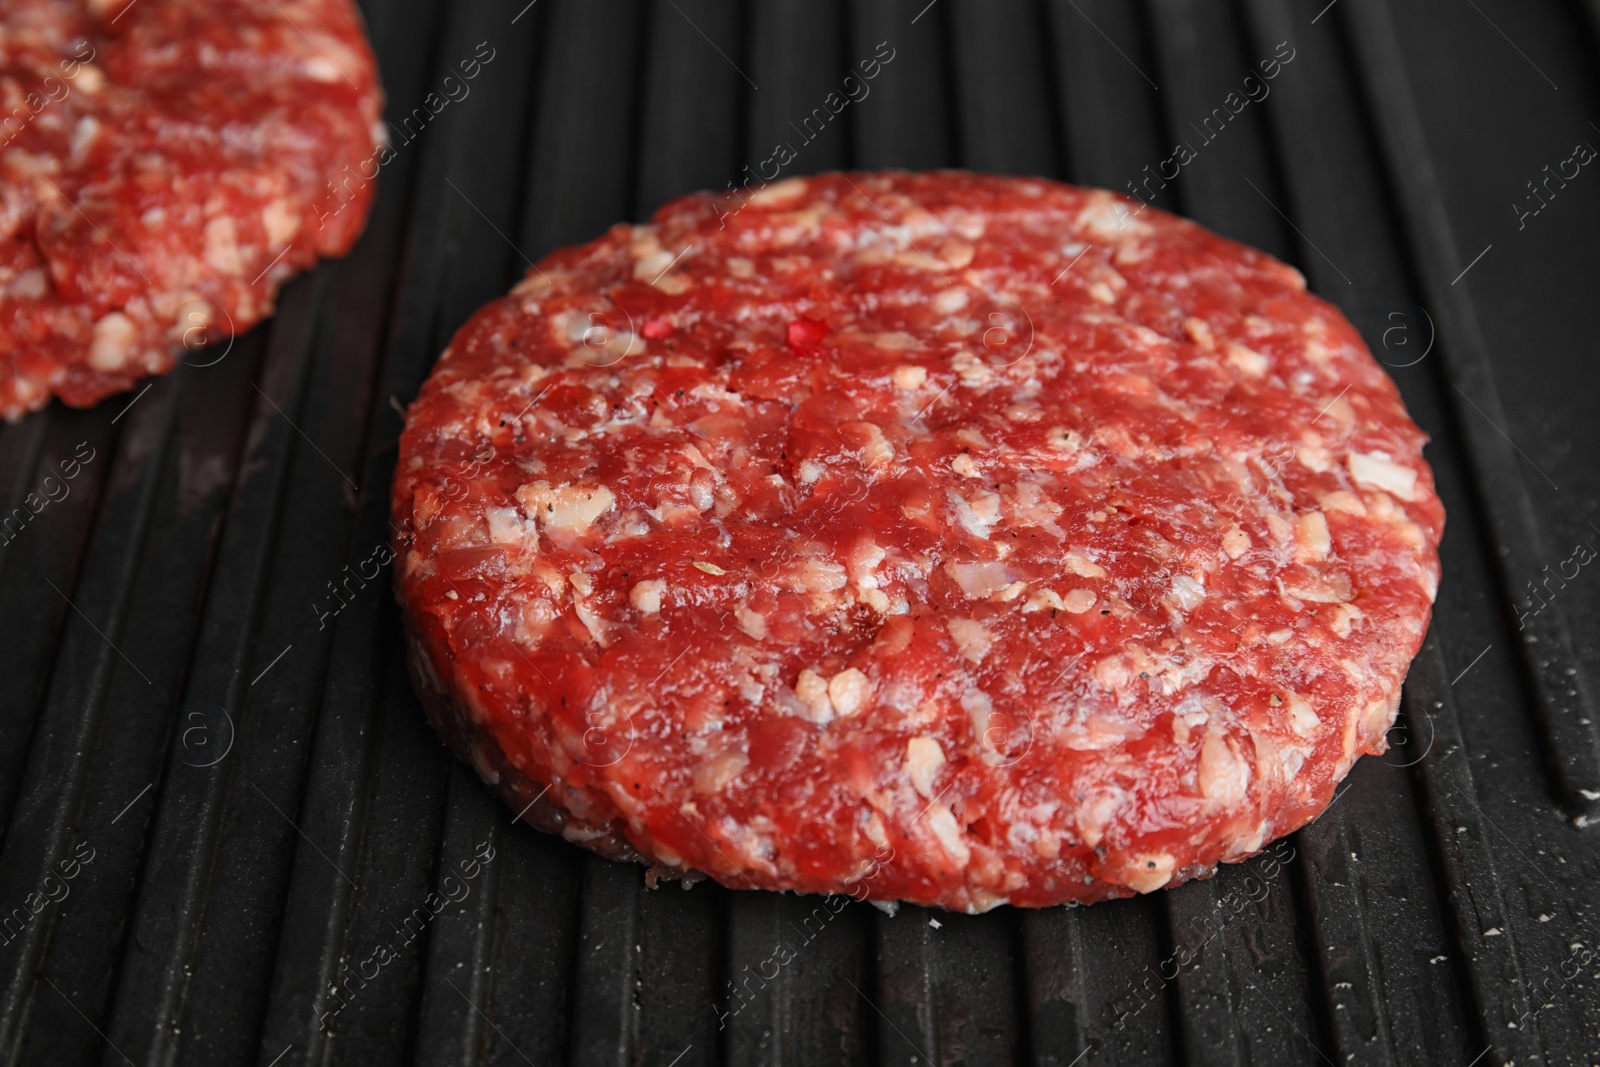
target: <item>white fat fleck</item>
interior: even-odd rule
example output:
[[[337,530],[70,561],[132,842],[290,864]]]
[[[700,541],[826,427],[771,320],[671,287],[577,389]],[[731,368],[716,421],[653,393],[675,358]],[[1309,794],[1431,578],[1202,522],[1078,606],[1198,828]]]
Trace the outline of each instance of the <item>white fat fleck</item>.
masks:
[[[1227,362],[1249,377],[1262,377],[1270,368],[1270,362],[1266,356],[1246,346],[1230,341],[1226,346]]]
[[[839,716],[852,716],[862,710],[870,699],[872,687],[870,680],[863,672],[855,668],[849,668],[838,673],[829,681],[827,689],[828,697]]]
[[[662,598],[668,586],[664,579],[650,579],[635,584],[629,594],[630,604],[643,614],[650,615],[659,613],[662,603]]]
[[[1047,444],[1052,450],[1064,452],[1069,454],[1077,452],[1081,448],[1083,441],[1082,436],[1077,432],[1061,427],[1054,427],[1046,433]]]
[[[1206,595],[1204,586],[1190,576],[1181,574],[1173,578],[1170,589],[1171,595],[1184,611],[1191,611],[1202,603]]]
[[[1009,498],[1012,523],[1025,527],[1043,527],[1059,537],[1061,530],[1054,520],[1061,512],[1060,506],[1042,483],[1031,480],[1021,480],[1015,486]]]
[[[994,370],[988,363],[973,353],[964,349],[955,353],[951,358],[951,366],[964,385],[973,386],[982,385],[994,377]]]
[[[1347,637],[1352,630],[1354,622],[1364,617],[1364,613],[1352,604],[1338,603],[1333,605],[1329,612],[1329,626],[1336,635],[1342,638]]]
[[[750,761],[748,755],[738,749],[730,749],[700,764],[693,773],[692,780],[695,792],[705,795],[717,793],[724,789],[741,772],[747,767]]]
[[[4,295],[15,299],[32,300],[42,298],[49,290],[49,283],[45,272],[38,268],[32,268],[18,273],[4,288]]]
[[[1315,713],[1309,700],[1297,693],[1291,692],[1287,694],[1286,704],[1290,728],[1300,737],[1311,737],[1319,724],[1319,720]]]
[[[1230,808],[1243,800],[1247,792],[1250,774],[1249,764],[1234,752],[1223,733],[1209,732],[1202,748],[1198,770],[1198,783],[1202,795],[1217,808]]]
[[[89,353],[89,364],[93,369],[101,371],[114,371],[123,367],[132,356],[131,348],[136,332],[133,322],[124,313],[114,311],[100,318],[95,325]]]
[[[823,464],[808,459],[801,462],[796,472],[796,479],[799,485],[813,485],[822,475],[826,469]]]
[[[959,866],[965,867],[970,858],[970,850],[963,837],[961,830],[950,809],[942,803],[932,803],[929,807],[926,817],[931,830],[951,859]]]
[[[1150,893],[1162,888],[1169,882],[1176,865],[1176,858],[1170,854],[1162,852],[1143,854],[1132,859],[1133,870],[1123,879],[1124,884],[1141,894]]]
[[[1331,363],[1334,351],[1330,346],[1313,336],[1309,336],[1310,330],[1304,345],[1304,353],[1308,361],[1312,363],[1325,372],[1331,372]]]
[[[339,81],[343,76],[339,68],[329,59],[319,54],[302,58],[300,64],[302,72],[312,80],[330,84]]]
[[[865,438],[865,442],[861,447],[862,462],[870,467],[876,468],[885,466],[893,461],[895,453],[893,445],[889,443],[882,430],[877,424],[870,422],[853,423],[851,428]]]
[[[979,241],[987,231],[988,219],[979,211],[956,211],[948,213],[943,216],[952,230],[971,241]]]
[[[749,196],[748,204],[764,208],[783,205],[799,198],[806,192],[808,182],[802,177],[796,177],[764,186]]]
[[[1086,198],[1085,204],[1074,221],[1076,226],[1101,241],[1120,242],[1146,234],[1151,230],[1149,224],[1137,218],[1135,213],[1128,210],[1124,201],[1112,194],[1101,190],[1092,190]]]
[[[999,518],[1000,498],[997,494],[985,491],[974,495],[970,502],[953,491],[948,491],[947,498],[954,510],[957,523],[969,533],[977,537],[987,540],[992,527]]]
[[[1310,511],[1299,516],[1296,523],[1295,542],[1295,561],[1301,563],[1307,563],[1327,558],[1331,548],[1331,537],[1325,515],[1320,511]]]
[[[947,760],[938,741],[930,736],[919,736],[909,739],[906,746],[905,765],[907,774],[917,792],[930,801],[935,796],[933,782],[940,769]]]
[[[1160,668],[1159,679],[1162,693],[1170,696],[1191,688],[1204,680],[1216,666],[1215,661],[1207,655],[1197,654],[1185,662],[1180,660],[1168,660],[1166,666]],[[1191,725],[1197,725],[1208,717],[1207,712],[1201,711],[1191,718]]]
[[[1349,430],[1355,427],[1358,420],[1358,416],[1355,409],[1348,400],[1341,396],[1327,404],[1322,414],[1316,421],[1320,422],[1323,417],[1329,419],[1341,430]]]
[[[942,290],[934,296],[932,303],[933,309],[941,315],[950,315],[961,310],[968,305],[969,295],[965,287],[955,286]]]
[[[961,453],[952,459],[951,464],[952,471],[960,476],[973,479],[982,478],[982,473],[977,467],[970,454],[966,453]]]
[[[927,380],[927,371],[925,367],[907,364],[897,366],[893,372],[893,383],[897,389],[909,391],[919,389]]]
[[[666,272],[674,263],[674,254],[657,245],[647,246],[648,250],[642,252],[635,261],[633,269],[633,276],[635,280],[649,282]]]
[[[766,621],[764,616],[746,606],[741,605],[735,612],[735,620],[740,629],[749,636],[757,640],[765,639],[766,633]]]
[[[1390,696],[1376,698],[1368,703],[1365,710],[1365,724],[1368,738],[1375,742],[1382,738],[1394,721],[1399,705],[1399,691],[1395,690]]]
[[[1413,563],[1417,570],[1418,580],[1430,604],[1434,602],[1436,598],[1438,582],[1438,573],[1436,569]]]
[[[99,123],[94,117],[86,115],[80,118],[75,125],[70,146],[71,153],[74,160],[81,160],[86,149],[92,144],[99,134],[101,128]]]
[[[173,341],[181,343],[187,338],[210,331],[217,319],[217,310],[210,302],[197,296],[192,296],[179,305],[172,316],[172,325],[168,332]]]
[[[1347,462],[1350,474],[1355,483],[1362,488],[1386,491],[1408,501],[1415,499],[1414,494],[1417,472],[1411,467],[1396,463],[1381,454],[1350,453]]]
[[[960,428],[956,433],[955,438],[957,442],[967,448],[982,451],[988,450],[993,447],[977,427],[969,425]]]
[[[947,620],[947,629],[961,654],[973,663],[980,663],[988,653],[993,643],[992,635],[984,624],[975,620],[963,618],[952,618]]]
[[[261,215],[269,245],[273,248],[280,248],[289,242],[297,233],[300,225],[299,216],[285,199],[275,199],[267,204],[262,210]]]
[[[1076,821],[1081,837],[1092,848],[1098,846],[1105,834],[1106,829],[1126,794],[1121,790],[1113,787],[1106,792],[1099,793],[1094,799],[1079,806],[1076,813]]]
[[[1345,490],[1338,490],[1321,496],[1318,501],[1321,508],[1324,512],[1339,512],[1351,514],[1363,517],[1367,515],[1367,508],[1358,495]]]
[[[800,567],[796,579],[801,590],[814,593],[829,593],[838,591],[847,584],[848,576],[844,565],[828,560],[807,559]]]
[[[1221,544],[1224,551],[1230,558],[1236,560],[1251,548],[1251,540],[1248,534],[1237,524],[1232,524],[1224,534],[1221,540]]]
[[[1008,587],[1015,577],[1005,563],[997,561],[985,561],[969,563],[952,562],[946,562],[944,569],[956,582],[968,599],[985,599]]]
[[[1335,779],[1341,778],[1349,769],[1355,760],[1357,743],[1361,740],[1359,729],[1363,717],[1358,706],[1348,708],[1342,732],[1342,756],[1336,767]]]
[[[863,537],[856,542],[847,559],[848,571],[851,579],[866,587],[876,588],[878,584],[875,568],[887,557],[887,551],[878,545],[869,537]]]
[[[920,342],[915,335],[902,331],[890,331],[876,334],[873,338],[874,347],[888,351],[902,351],[919,347]]]
[[[545,529],[575,535],[584,534],[600,515],[611,509],[615,502],[615,495],[606,487],[587,488],[575,486],[551,487],[548,482],[540,481],[521,486],[515,493],[526,514],[537,519]]]
[[[580,621],[585,627],[597,643],[603,647],[608,644],[605,620],[596,612],[590,608],[584,600],[578,599],[574,605],[574,611]]]
[[[539,309],[538,301],[552,292],[556,287],[556,279],[550,275],[564,276],[564,272],[556,271],[538,275],[532,274],[527,275],[510,290],[511,295],[524,298],[521,305],[523,310],[531,314],[537,313]]]
[[[958,239],[951,239],[944,242],[939,249],[939,257],[948,269],[960,270],[970,265],[974,258],[976,250],[975,246],[966,241]]]
[[[1107,573],[1104,569],[1090,559],[1086,551],[1080,548],[1072,548],[1067,553],[1065,559],[1066,568],[1073,573],[1082,577],[1099,578],[1105,577]]]
[[[828,691],[828,680],[813,668],[806,668],[801,671],[796,683],[794,692],[806,709],[808,718],[813,722],[824,723],[831,721],[835,718],[835,712]]]
[[[1005,743],[1007,735],[1003,718],[999,727],[991,727],[994,710],[992,698],[981,689],[970,688],[963,692],[960,701],[961,708],[967,712],[973,736],[977,739],[980,759],[992,766],[998,766],[1006,760],[999,750],[994,734],[998,733],[1000,743]]]
[[[1348,602],[1355,594],[1348,575],[1337,570],[1310,577],[1284,589],[1286,593],[1302,600],[1318,603],[1337,603]]]
[[[1235,833],[1224,856],[1224,861],[1235,861],[1252,855],[1258,852],[1266,841],[1271,828],[1270,819],[1263,819],[1247,832],[1242,830]],[[1263,753],[1263,760],[1274,758]]]
[[[491,542],[502,545],[523,545],[531,550],[537,548],[537,530],[532,524],[524,521],[515,507],[491,507],[485,511]]]
[[[885,848],[889,842],[882,818],[875,812],[865,812],[865,818],[860,820],[865,835],[880,850]]]
[[[1060,599],[1060,606],[1073,614],[1083,614],[1094,607],[1098,599],[1096,594],[1091,590],[1081,588],[1070,591],[1065,597]]]
[[[1128,688],[1132,677],[1132,673],[1124,655],[1115,654],[1102,657],[1090,670],[1089,674],[1107,690],[1114,694],[1122,692]]]
[[[244,268],[238,244],[236,224],[231,216],[217,216],[208,221],[205,227],[205,261],[210,267],[224,274],[240,274]]]
[[[1327,472],[1332,466],[1332,460],[1326,449],[1316,445],[1307,444],[1300,447],[1295,454],[1296,460],[1307,469],[1318,474]]]
[[[1052,590],[1045,589],[1035,592],[1025,603],[1022,609],[1024,613],[1030,613],[1047,610],[1062,610],[1065,606],[1063,598]]]
[[[86,63],[81,65],[74,81],[75,86],[91,95],[97,94],[104,86],[106,82],[105,75],[97,65]]]
[[[52,157],[19,149],[11,149],[0,156],[6,168],[15,175],[30,177],[53,174],[60,170],[60,161]],[[56,196],[38,189],[34,194],[41,200],[55,200]]]

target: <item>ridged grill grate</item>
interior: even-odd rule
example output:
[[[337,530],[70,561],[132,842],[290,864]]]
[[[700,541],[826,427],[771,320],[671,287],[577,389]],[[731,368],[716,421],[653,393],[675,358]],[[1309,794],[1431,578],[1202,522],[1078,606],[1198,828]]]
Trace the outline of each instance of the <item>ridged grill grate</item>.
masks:
[[[1600,177],[1529,187],[1599,137],[1596,8],[1509,0],[898,0],[375,2],[366,5],[396,132],[369,231],[353,254],[291,284],[274,319],[225,353],[87,412],[56,408],[0,429],[0,501],[12,512],[53,472],[75,469],[67,488],[0,542],[0,1062],[39,1064],[725,1064],[1590,1064],[1600,1060],[1596,832],[1581,829],[1600,790],[1594,699],[1600,583],[1572,545],[1600,543],[1592,320]],[[399,413],[456,327],[546,252],[650,212],[668,197],[769,170],[779,144],[791,149],[784,175],[842,167],[968,167],[1151,190],[1155,202],[1291,261],[1362,327],[1423,428],[1450,517],[1437,617],[1409,678],[1396,749],[1360,763],[1328,814],[1257,859],[1172,892],[1082,909],[961,916],[719,889],[644,889],[641,868],[607,863],[519,825],[433,737],[410,690],[388,575],[335,601],[329,590],[384,544]],[[1288,51],[1265,97],[1233,109],[1249,72]]]

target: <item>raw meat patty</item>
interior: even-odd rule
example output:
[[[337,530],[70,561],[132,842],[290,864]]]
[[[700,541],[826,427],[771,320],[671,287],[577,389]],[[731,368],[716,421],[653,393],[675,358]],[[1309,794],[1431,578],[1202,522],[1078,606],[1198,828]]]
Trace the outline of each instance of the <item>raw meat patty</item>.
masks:
[[[82,407],[174,365],[176,355],[246,328],[271,313],[280,284],[322,256],[347,252],[364,225],[380,158],[380,89],[358,14],[350,0],[0,0],[0,415],[11,418],[45,405],[53,394]]]
[[[1290,267],[1187,222],[1102,191],[966,173],[877,173],[790,179],[739,199],[693,195],[588,244],[554,253],[459,331],[408,414],[394,490],[398,591],[410,629],[413,674],[436,728],[529,821],[611,856],[637,856],[670,873],[702,871],[727,886],[833,892],[967,910],[1091,901],[1171,886],[1246,857],[1317,816],[1360,754],[1381,752],[1435,595],[1443,514],[1415,425],[1352,326]]]

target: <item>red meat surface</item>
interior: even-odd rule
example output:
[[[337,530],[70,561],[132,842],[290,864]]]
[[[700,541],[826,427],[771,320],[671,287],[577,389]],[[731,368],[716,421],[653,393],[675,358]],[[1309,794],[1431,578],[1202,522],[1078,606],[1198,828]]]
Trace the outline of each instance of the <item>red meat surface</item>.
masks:
[[[729,886],[840,893],[968,910],[1090,901],[1170,886],[1247,857],[1318,815],[1360,754],[1380,752],[1434,601],[1443,515],[1417,429],[1355,330],[1290,267],[1183,220],[1101,191],[968,173],[861,173],[793,179],[739,197],[691,196],[665,206],[653,220],[553,254],[459,331],[408,414],[393,494],[399,595],[410,631],[413,674],[436,728],[528,820],[611,856],[636,856],[668,872],[702,872]]]
[[[0,415],[11,418],[45,405],[53,394],[73,406],[87,406],[175,363],[177,357],[270,316],[281,283],[322,256],[347,252],[364,226],[380,159],[380,88],[358,13],[349,0],[0,0]]]

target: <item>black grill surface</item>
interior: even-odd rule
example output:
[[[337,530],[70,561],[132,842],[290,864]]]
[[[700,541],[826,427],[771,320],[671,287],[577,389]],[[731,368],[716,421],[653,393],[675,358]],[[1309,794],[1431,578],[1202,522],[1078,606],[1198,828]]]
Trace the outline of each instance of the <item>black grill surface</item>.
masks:
[[[1595,0],[895,0],[888,2],[681,0],[373,0],[366,11],[388,94],[394,141],[369,230],[353,254],[293,282],[270,324],[94,411],[50,410],[0,428],[0,505],[31,518],[0,536],[0,1062],[35,1064],[469,1064],[687,1067],[691,1064],[1590,1064],[1600,1061],[1600,916],[1595,915],[1600,754],[1595,723],[1600,593],[1594,294],[1600,287],[1600,171],[1578,158],[1600,144]],[[789,143],[789,175],[841,167],[958,167],[1056,177],[1123,190],[1159,171],[1181,141],[1196,153],[1154,201],[1294,263],[1362,328],[1423,427],[1450,517],[1436,620],[1410,675],[1390,754],[1362,760],[1327,815],[1259,858],[1171,892],[1080,909],[962,915],[855,905],[819,913],[819,900],[698,885],[646,890],[640,867],[608,863],[518,824],[432,736],[407,683],[387,571],[361,588],[344,580],[381,562],[400,413],[455,328],[540,256],[696,188],[725,188]],[[802,123],[881,42],[894,53],[868,89],[810,138]],[[1293,49],[1264,99],[1205,127],[1260,62]]]

